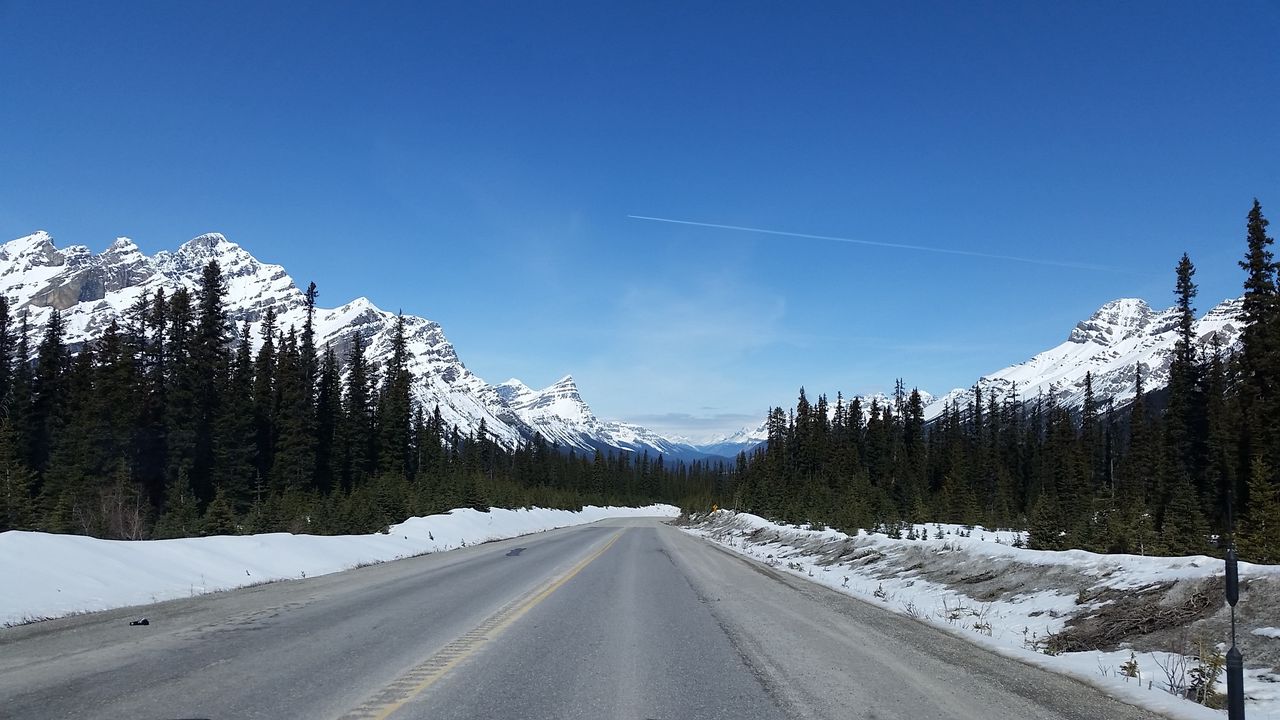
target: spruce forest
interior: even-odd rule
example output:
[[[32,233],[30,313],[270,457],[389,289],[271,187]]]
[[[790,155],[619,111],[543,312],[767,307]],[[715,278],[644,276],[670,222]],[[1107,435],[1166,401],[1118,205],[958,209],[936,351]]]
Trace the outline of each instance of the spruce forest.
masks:
[[[397,323],[393,356],[385,367],[371,367],[358,334],[341,365],[332,348],[316,348],[312,326],[317,286],[307,288],[307,320],[302,328],[278,328],[269,309],[255,353],[247,326],[233,329],[224,310],[225,281],[216,261],[204,268],[197,292],[145,295],[121,322],[111,324],[99,341],[74,353],[64,344],[62,319],[55,309],[44,329],[33,329],[0,298],[0,391],[5,411],[0,423],[0,531],[12,529],[86,534],[118,540],[282,531],[321,534],[376,532],[404,519],[460,507],[538,507],[576,509],[585,504],[642,505],[686,496],[685,488],[702,486],[703,466],[665,465],[662,458],[564,454],[538,439],[511,453],[498,446],[483,427],[465,436],[441,421],[438,408],[414,407],[406,361],[403,318]]]
[[[716,503],[781,521],[902,533],[906,522],[946,522],[1026,529],[1033,548],[1148,554],[1217,553],[1233,529],[1243,559],[1280,563],[1280,278],[1259,202],[1248,213],[1242,337],[1237,348],[1200,344],[1194,336],[1195,267],[1185,254],[1177,264],[1174,287],[1180,337],[1172,355],[1169,386],[1146,393],[1139,374],[1137,399],[1122,407],[1087,390],[1083,408],[1065,408],[1049,397],[996,396],[974,386],[974,401],[926,424],[921,396],[900,381],[889,404],[800,395],[794,410],[771,409],[767,443],[732,462],[665,463],[663,457],[565,453],[538,438],[511,452],[494,443],[484,429],[465,435],[441,421],[438,409],[414,406],[401,323],[391,359],[384,367],[370,366],[358,337],[344,357],[316,345],[311,323],[317,288],[309,286],[304,327],[277,328],[269,311],[256,344],[247,327],[233,328],[223,307],[226,284],[216,263],[206,265],[198,290],[146,296],[94,344],[73,350],[64,343],[62,321],[56,310],[44,328],[33,328],[0,297],[0,529],[38,530],[130,539],[280,531],[323,534],[375,532],[406,518],[455,508],[671,503],[701,512]]]
[[[1255,200],[1247,219],[1247,249],[1240,264],[1245,273],[1243,332],[1239,348],[1202,346],[1192,334],[1195,311],[1195,267],[1185,254],[1176,265],[1175,293],[1179,337],[1171,359],[1169,387],[1147,394],[1137,376],[1138,398],[1123,408],[1093,393],[1087,376],[1084,408],[1067,409],[1048,397],[984,396],[981,387],[974,387],[974,401],[963,407],[954,405],[926,426],[920,393],[907,391],[900,380],[889,406],[807,397],[803,388],[793,412],[777,408],[768,415],[768,447],[738,459],[729,492],[734,507],[771,518],[850,531],[871,527],[902,534],[904,522],[947,522],[1028,529],[1030,547],[1053,550],[1079,548],[1098,552],[1183,555],[1222,551],[1233,527],[1242,559],[1263,563],[1280,563],[1280,302],[1277,269],[1260,204]]]

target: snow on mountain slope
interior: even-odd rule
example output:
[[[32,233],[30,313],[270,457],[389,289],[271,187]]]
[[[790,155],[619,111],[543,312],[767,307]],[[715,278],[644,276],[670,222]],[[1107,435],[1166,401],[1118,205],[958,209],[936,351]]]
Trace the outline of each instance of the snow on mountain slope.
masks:
[[[696,446],[705,453],[732,457],[736,456],[741,452],[748,452],[768,440],[767,420],[762,422],[755,428],[744,427],[730,434],[723,435]]]
[[[683,438],[670,438],[634,424],[599,420],[583,400],[576,384],[570,375],[545,388],[535,391],[516,378],[511,379],[497,386],[496,390],[503,401],[526,425],[549,442],[584,452],[604,451],[647,452],[654,457],[659,454],[678,459],[689,460],[703,459],[711,453],[702,452]]]
[[[723,459],[711,453],[706,453],[691,443],[688,439],[678,436],[672,437],[661,434],[639,425],[618,421],[607,421],[603,423],[608,444],[614,447],[631,450],[637,453],[649,450],[651,457],[655,449],[667,457],[684,460],[712,460]]]
[[[162,251],[149,258],[128,238],[120,238],[97,256],[81,245],[58,250],[47,232],[41,231],[0,245],[0,292],[8,299],[16,317],[27,311],[31,337],[36,343],[54,307],[63,313],[67,342],[74,348],[99,337],[113,320],[126,323],[139,300],[162,290],[169,295],[181,287],[194,291],[209,260],[217,260],[227,285],[226,308],[236,327],[248,322],[255,345],[260,344],[261,325],[269,307],[276,311],[278,329],[301,328],[305,319],[305,300],[302,292],[282,266],[263,263],[219,233],[208,233],[192,239],[173,252]],[[679,443],[633,425],[599,422],[584,403],[570,377],[536,394],[526,387],[492,386],[465,367],[439,324],[413,315],[404,316],[415,400],[429,411],[438,404],[443,419],[465,434],[478,431],[482,421],[493,440],[510,449],[540,430],[550,441],[581,449],[603,447],[660,453],[682,448]],[[390,355],[397,315],[380,309],[364,297],[337,308],[316,310],[315,325],[318,346],[331,345],[343,363],[357,333],[365,342],[371,366],[378,370]]]
[[[1140,299],[1125,298],[1112,301],[1104,305],[1088,319],[1077,324],[1065,342],[1026,361],[982,377],[977,381],[985,393],[993,391],[1002,396],[1015,391],[1022,399],[1031,399],[1042,393],[1069,407],[1083,406],[1086,374],[1091,372],[1095,397],[1102,401],[1113,399],[1118,405],[1135,397],[1137,370],[1141,368],[1145,388],[1152,391],[1168,384],[1170,359],[1176,340],[1176,310],[1155,311]],[[1227,353],[1238,343],[1241,329],[1241,299],[1229,299],[1214,307],[1194,324],[1194,334],[1201,349],[1209,349],[1216,340]],[[926,418],[932,419],[942,414],[950,403],[957,402],[962,408],[973,399],[973,388],[960,388],[936,399],[926,407]]]
[[[884,393],[875,393],[856,396],[860,403],[865,418],[870,413],[873,403],[879,408],[894,408],[895,404],[895,399]],[[930,393],[925,391],[916,389],[921,398],[922,402],[926,407],[935,400],[934,396]],[[904,403],[909,399],[911,390],[908,390],[904,399]]]
[[[601,434],[601,424],[583,400],[572,377],[566,376],[543,390],[536,391],[514,378],[496,387],[500,398],[519,418],[548,442],[582,451],[594,450],[591,439]]]

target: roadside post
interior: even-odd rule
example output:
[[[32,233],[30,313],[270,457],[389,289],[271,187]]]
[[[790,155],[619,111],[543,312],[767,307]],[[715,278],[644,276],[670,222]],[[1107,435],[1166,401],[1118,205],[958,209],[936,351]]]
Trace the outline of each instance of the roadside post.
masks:
[[[1227,707],[1229,720],[1245,720],[1243,680],[1243,659],[1236,643],[1236,624],[1235,609],[1239,599],[1238,564],[1236,552],[1232,488],[1228,484],[1227,499],[1227,513],[1229,541],[1226,557],[1225,593],[1227,601],[1231,608],[1231,646],[1226,656],[1225,664],[1227,675]]]
[[[1238,581],[1238,570],[1234,539],[1233,537],[1226,556],[1226,597],[1231,609],[1231,646],[1226,656],[1228,707],[1228,720],[1245,720],[1243,680],[1243,661],[1242,656],[1236,644],[1235,608],[1239,598]]]

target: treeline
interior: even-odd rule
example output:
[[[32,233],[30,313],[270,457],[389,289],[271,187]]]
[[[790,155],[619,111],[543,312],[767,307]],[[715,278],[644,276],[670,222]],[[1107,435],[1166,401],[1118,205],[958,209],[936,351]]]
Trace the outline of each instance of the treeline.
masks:
[[[1192,261],[1184,254],[1176,268],[1177,341],[1171,360],[1169,386],[1161,392],[1162,410],[1156,412],[1138,371],[1136,400],[1122,409],[1095,394],[1087,375],[1083,408],[1068,409],[1049,396],[1020,398],[1015,391],[998,397],[975,385],[971,402],[949,406],[943,415],[926,425],[921,397],[900,383],[888,406],[820,397],[811,402],[802,389],[795,410],[773,409],[768,417],[768,446],[740,459],[723,495],[737,507],[788,522],[807,522],[847,530],[892,527],[906,521],[937,521],[1028,529],[1031,547],[1148,554],[1209,553],[1221,547],[1233,526],[1242,558],[1257,562],[1280,563],[1280,312],[1277,269],[1260,204],[1255,200],[1247,221],[1242,338],[1237,349],[1199,343],[1193,334],[1196,288]]]
[[[460,507],[531,506],[576,509],[585,504],[646,504],[658,501],[678,502],[709,468],[667,464],[660,458],[564,453],[537,438],[511,453],[496,444],[484,425],[467,435],[443,422],[438,408],[422,408],[413,401],[403,319],[397,322],[389,360],[376,368],[366,356],[365,340],[356,332],[341,364],[334,348],[317,348],[313,326],[316,287],[308,286],[304,327],[281,329],[272,309],[265,312],[255,353],[248,323],[234,329],[224,306],[226,283],[216,262],[207,264],[197,290],[147,293],[96,341],[74,351],[66,345],[63,317],[53,309],[43,330],[29,328],[27,311],[17,316],[0,297],[0,531],[12,529],[78,533],[123,540],[276,531],[329,534],[372,532],[409,517]]]

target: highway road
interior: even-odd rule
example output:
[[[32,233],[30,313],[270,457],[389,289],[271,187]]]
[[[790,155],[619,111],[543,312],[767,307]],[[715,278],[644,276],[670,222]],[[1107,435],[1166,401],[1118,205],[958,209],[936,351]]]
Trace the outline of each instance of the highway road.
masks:
[[[952,635],[731,554],[654,518],[602,522],[308,579],[0,630],[0,718],[209,719],[409,719],[654,720],[825,718],[892,720],[1134,720],[1159,716],[1112,700],[1091,687],[993,654]],[[152,623],[142,628],[127,624],[142,615]]]

